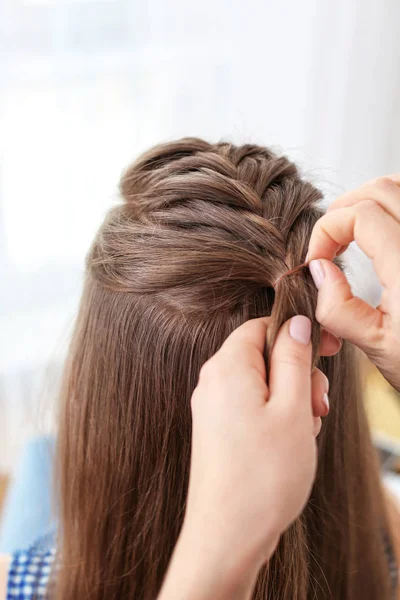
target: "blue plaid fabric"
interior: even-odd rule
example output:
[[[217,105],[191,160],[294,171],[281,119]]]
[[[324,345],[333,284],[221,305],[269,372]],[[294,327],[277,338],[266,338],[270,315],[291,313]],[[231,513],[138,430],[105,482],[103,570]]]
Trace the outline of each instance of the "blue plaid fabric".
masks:
[[[56,552],[54,548],[50,549],[46,548],[46,544],[41,541],[25,551],[20,551],[13,553],[8,575],[7,600],[41,600],[45,598],[51,571],[53,565]]]

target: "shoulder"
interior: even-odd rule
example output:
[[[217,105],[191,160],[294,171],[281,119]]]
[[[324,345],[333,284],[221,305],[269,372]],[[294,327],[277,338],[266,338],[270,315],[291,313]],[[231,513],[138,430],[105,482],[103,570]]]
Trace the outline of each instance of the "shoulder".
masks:
[[[11,555],[0,554],[0,600],[6,600],[7,592],[7,586],[8,574],[11,561]]]

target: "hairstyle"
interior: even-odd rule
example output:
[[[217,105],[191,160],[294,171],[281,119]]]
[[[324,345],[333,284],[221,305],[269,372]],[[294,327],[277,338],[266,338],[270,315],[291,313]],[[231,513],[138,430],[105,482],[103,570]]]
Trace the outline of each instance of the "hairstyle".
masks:
[[[251,318],[272,315],[272,345],[276,332],[285,320],[298,313],[312,318],[314,360],[330,379],[330,412],[318,437],[319,469],[310,499],[304,513],[282,536],[276,553],[260,572],[253,599],[294,600],[333,598],[344,600],[386,599],[390,597],[388,568],[384,550],[384,533],[388,528],[379,475],[360,391],[353,347],[345,343],[336,357],[318,358],[319,327],[315,320],[316,292],[307,268],[281,280],[275,292],[272,284],[281,274],[305,261],[310,234],[322,211],[317,207],[321,192],[301,178],[295,164],[265,148],[254,145],[210,144],[198,139],[187,138],[155,147],[140,157],[123,175],[120,186],[122,201],[110,210],[88,254],[85,286],[64,375],[58,443],[61,513],[60,552],[55,594],[59,600],[156,599],[183,521],[188,484],[191,447],[191,398],[201,367],[237,326]]]

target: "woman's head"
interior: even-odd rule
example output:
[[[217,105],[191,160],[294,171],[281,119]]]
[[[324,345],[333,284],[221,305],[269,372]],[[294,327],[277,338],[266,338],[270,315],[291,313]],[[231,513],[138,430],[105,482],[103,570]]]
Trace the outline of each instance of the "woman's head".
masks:
[[[382,534],[386,525],[379,483],[364,413],[358,390],[352,349],[345,344],[337,357],[317,359],[319,329],[314,317],[316,290],[305,268],[273,285],[280,275],[304,261],[312,228],[321,213],[317,206],[322,194],[301,178],[295,166],[284,157],[277,157],[269,149],[248,145],[238,147],[224,143],[212,145],[198,139],[184,139],[151,149],[126,171],[121,182],[122,202],[110,211],[88,255],[85,288],[64,377],[58,454],[61,480],[61,568],[58,586],[59,598],[129,598],[155,600],[182,522],[188,483],[191,434],[190,400],[202,364],[215,352],[233,329],[250,318],[272,315],[271,345],[280,324],[295,314],[305,314],[313,320],[314,356],[331,381],[331,412],[324,423],[319,441],[319,468],[313,494],[304,515],[284,534],[276,555],[259,576],[255,598],[342,598],[386,597],[388,575],[383,555]]]

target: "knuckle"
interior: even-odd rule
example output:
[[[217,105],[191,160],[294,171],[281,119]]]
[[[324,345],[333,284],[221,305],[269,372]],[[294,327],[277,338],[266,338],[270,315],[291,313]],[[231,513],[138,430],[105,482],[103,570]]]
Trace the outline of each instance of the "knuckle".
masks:
[[[357,205],[356,204],[355,210],[358,212],[361,217],[363,217],[371,213],[371,211],[375,212],[380,210],[380,207],[377,201],[371,198],[367,198],[361,202]]]
[[[312,438],[313,433],[314,419],[310,407],[310,414],[305,417],[305,415],[299,415],[298,411],[294,410],[294,406],[289,404],[281,412],[281,416],[285,421],[285,425],[290,432],[291,438],[293,444],[303,446],[307,438]]]
[[[380,190],[385,191],[391,190],[393,187],[393,181],[387,176],[379,176],[372,181],[373,185]]]
[[[329,329],[333,322],[334,322],[340,308],[341,303],[337,300],[347,295],[347,288],[348,284],[347,280],[339,279],[335,279],[330,282],[328,293],[326,293],[322,299],[321,295],[318,299],[315,315],[318,322],[325,328]]]
[[[318,304],[316,310],[316,318],[319,323],[325,327],[329,327],[330,323],[331,323],[334,316],[334,311],[335,307],[332,305]]]
[[[230,365],[231,363],[225,359],[218,353],[208,359],[200,369],[199,379],[199,383],[211,383],[209,382],[220,380],[226,377],[231,371]]]
[[[288,350],[282,353],[279,357],[279,364],[287,366],[291,368],[303,369],[310,361],[309,352],[306,352],[302,349],[298,348],[294,348],[289,351]]]
[[[199,383],[203,383],[213,378],[215,371],[215,356],[214,358],[207,360],[203,365],[200,370],[199,377]]]

